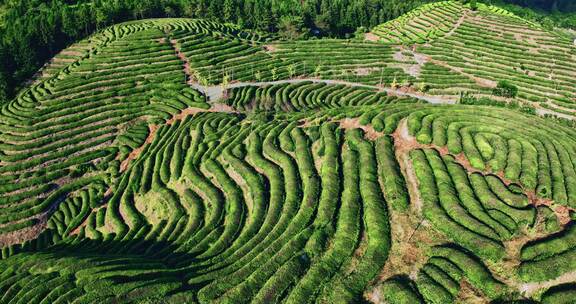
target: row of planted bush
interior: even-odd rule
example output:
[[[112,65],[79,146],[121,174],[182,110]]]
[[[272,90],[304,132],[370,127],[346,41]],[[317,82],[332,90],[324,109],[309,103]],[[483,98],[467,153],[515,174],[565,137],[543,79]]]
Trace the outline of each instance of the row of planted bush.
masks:
[[[265,111],[269,110],[284,111],[302,111],[320,108],[325,108],[345,106],[353,106],[377,104],[384,104],[394,101],[393,97],[387,97],[385,93],[377,93],[373,90],[369,88],[327,84],[322,82],[303,81],[294,83],[270,85],[263,87],[256,87],[250,86],[231,89],[226,103],[238,109],[245,110],[258,110]]]

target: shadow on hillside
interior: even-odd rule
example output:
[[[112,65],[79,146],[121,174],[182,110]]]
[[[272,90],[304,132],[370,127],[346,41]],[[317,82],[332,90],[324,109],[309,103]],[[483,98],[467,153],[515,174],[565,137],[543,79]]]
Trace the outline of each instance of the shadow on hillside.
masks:
[[[194,257],[186,252],[179,252],[179,245],[171,242],[140,239],[136,238],[131,240],[115,240],[113,234],[102,239],[96,240],[85,238],[78,240],[73,239],[42,248],[24,247],[10,257],[0,261],[0,266],[14,266],[17,272],[25,271],[27,276],[33,276],[44,273],[58,274],[62,277],[71,276],[82,282],[83,290],[99,294],[120,290],[127,292],[118,294],[118,299],[145,296],[149,288],[156,289],[161,287],[163,296],[153,301],[173,297],[177,299],[195,297],[195,292],[205,284],[192,286],[187,283],[190,277],[194,274],[188,266],[194,262]]]

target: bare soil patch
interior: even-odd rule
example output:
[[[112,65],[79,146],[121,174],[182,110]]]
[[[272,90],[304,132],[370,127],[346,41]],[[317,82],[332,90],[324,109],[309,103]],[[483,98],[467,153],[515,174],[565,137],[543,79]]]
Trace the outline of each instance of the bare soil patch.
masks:
[[[455,303],[478,304],[486,304],[491,302],[485,297],[481,291],[477,289],[473,286],[465,279],[460,281],[460,290],[455,300]]]
[[[416,279],[418,272],[428,259],[426,252],[429,248],[447,242],[446,237],[437,232],[429,226],[429,223],[413,213],[409,213],[403,214],[391,211],[390,216],[392,240],[392,245],[388,259],[385,265],[379,275],[377,281],[382,282],[396,275],[403,274],[409,275],[412,279]]]
[[[546,206],[553,210],[559,222],[562,226],[566,226],[571,220],[570,215],[570,211],[576,211],[576,209],[566,206],[556,204],[553,200],[538,197],[534,191],[527,191],[526,194],[528,196],[529,200],[535,207],[542,206]]]
[[[380,39],[380,37],[372,33],[366,33],[364,37],[365,39],[365,41],[376,42],[378,42]]]
[[[383,133],[377,131],[370,125],[368,125],[364,126],[360,124],[359,119],[360,118],[345,118],[345,119],[338,121],[337,121],[342,129],[361,129],[364,131],[366,139],[373,141],[377,139],[382,136],[383,136]]]
[[[393,55],[393,59],[396,61],[400,62],[404,62],[410,59],[403,54],[403,48],[401,47],[399,51],[395,52]]]
[[[423,204],[420,195],[418,182],[409,154],[411,150],[419,148],[420,144],[409,133],[407,125],[407,120],[403,119],[396,130],[392,135],[394,140],[395,154],[402,173],[403,173],[407,186],[410,198],[410,204],[413,209],[420,216]]]
[[[555,279],[547,281],[541,282],[534,282],[521,284],[519,287],[520,292],[524,295],[529,297],[538,291],[543,289],[547,289],[554,286],[566,283],[576,282],[576,271],[565,273],[565,274]]]
[[[263,48],[265,51],[270,52],[275,52],[277,51],[277,47],[274,45],[264,45]]]
[[[184,72],[186,76],[187,81],[185,82],[189,85],[193,85],[195,80],[193,75],[194,75],[189,61],[185,54],[183,53],[178,45],[177,41],[173,38],[170,42],[175,51],[178,58],[183,62],[183,66]]]
[[[183,110],[179,113],[175,115],[174,115],[168,120],[166,122],[167,125],[173,125],[176,121],[180,121],[185,119],[188,116],[192,116],[197,114],[198,113],[202,112],[206,112],[206,110],[200,108],[190,107]]]
[[[464,11],[464,14],[461,16],[453,27],[444,37],[449,37],[453,35],[460,26],[461,26],[468,16],[468,11]]]
[[[213,105],[212,106],[209,111],[214,112],[234,113],[240,113],[233,107],[220,102],[215,102],[211,104]]]
[[[356,68],[353,72],[354,75],[361,76],[366,76],[371,74],[374,72],[380,70],[377,68]]]
[[[152,143],[159,127],[156,125],[149,125],[149,134],[145,141],[143,145],[133,150],[128,156],[120,165],[120,172],[125,172],[130,162],[135,159],[138,158],[144,149],[146,145]]]
[[[0,235],[0,248],[6,247],[11,245],[18,244],[22,243],[28,240],[32,240],[37,238],[45,229],[47,224],[48,217],[49,211],[23,220],[12,222],[9,224],[15,224],[22,221],[36,218],[39,222],[35,225]]]
[[[366,293],[364,295],[365,299],[366,299],[371,303],[379,304],[384,303],[384,301],[381,290],[378,285],[377,287],[373,288]]]
[[[400,47],[398,51],[393,54],[393,59],[399,63],[398,66],[404,70],[404,72],[416,78],[419,78],[421,74],[421,71],[425,64],[431,60],[429,56],[422,54],[416,52],[416,45],[412,48],[407,50],[403,47]],[[404,52],[410,53],[411,57],[405,55]]]
[[[15,224],[28,220],[32,219],[36,219],[38,221],[35,225],[0,235],[0,248],[1,248],[15,244],[20,244],[26,241],[31,240],[37,239],[38,237],[46,228],[49,217],[56,209],[59,205],[64,199],[60,198],[50,205],[50,206],[47,210],[43,212],[27,218],[15,221],[10,222],[9,224]],[[8,225],[8,224],[4,224],[0,226],[1,227]]]

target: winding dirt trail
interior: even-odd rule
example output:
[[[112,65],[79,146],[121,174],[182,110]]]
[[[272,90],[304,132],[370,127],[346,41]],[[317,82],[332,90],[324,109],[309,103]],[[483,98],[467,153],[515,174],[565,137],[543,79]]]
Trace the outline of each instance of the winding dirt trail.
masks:
[[[361,129],[364,131],[366,139],[373,141],[384,135],[384,133],[376,131],[371,125],[361,125],[360,123],[360,119],[358,118],[346,118],[338,121],[340,128],[345,129]]]
[[[468,12],[466,9],[463,14],[458,20],[453,27],[444,37],[445,38],[452,36],[456,31],[464,22],[468,16]]]
[[[394,139],[396,156],[402,172],[405,178],[411,200],[411,208],[416,212],[416,216],[421,218],[422,202],[418,186],[418,182],[409,155],[410,150],[426,148],[438,150],[441,155],[445,155],[450,154],[446,147],[437,147],[432,144],[424,144],[418,143],[415,137],[410,135],[408,130],[407,119],[405,118],[400,121],[398,128],[392,135]],[[561,284],[576,281],[576,271],[572,271],[552,280],[540,282],[534,282],[522,283],[504,278],[501,279],[517,289],[522,294],[529,298],[540,290],[545,289]],[[561,225],[564,226],[571,222],[570,211],[576,211],[576,209],[556,204],[551,200],[538,197],[534,190],[525,190],[525,194],[533,207],[544,205],[549,207],[553,210]],[[520,264],[519,255],[521,247],[528,241],[546,236],[540,232],[539,234],[523,237],[512,241],[506,242],[507,254],[510,260],[505,263],[510,265],[510,271],[513,271]],[[474,172],[478,172],[484,175],[491,173],[473,168],[463,153],[454,156],[455,160],[469,173]],[[406,241],[404,237],[399,237],[400,244],[396,245],[405,248],[410,247],[414,252],[414,257],[418,256],[417,248],[410,245],[410,240]],[[398,228],[395,224],[392,228],[401,231],[392,234],[399,234],[404,235],[406,227],[413,227],[413,225],[401,224]],[[505,185],[509,185],[513,182],[505,178],[502,172],[496,173]],[[397,266],[386,266],[388,271],[393,271]],[[395,220],[402,223],[402,219],[395,215]],[[418,258],[413,263],[419,263]],[[386,273],[385,277],[390,277]]]
[[[527,297],[531,297],[534,294],[540,290],[549,288],[560,284],[576,282],[576,271],[572,271],[564,274],[557,278],[552,280],[540,282],[534,282],[526,283],[519,285],[519,289],[522,294]]]
[[[222,104],[219,102],[225,98],[229,89],[247,87],[262,87],[271,85],[290,84],[305,82],[322,83],[330,85],[343,85],[351,87],[356,87],[372,89],[381,92],[385,92],[392,96],[410,97],[425,101],[432,104],[456,104],[459,98],[455,96],[438,96],[409,91],[405,88],[391,88],[339,80],[312,78],[304,78],[257,82],[233,82],[227,86],[219,85],[203,85],[197,82],[189,60],[180,48],[176,40],[165,38],[163,42],[169,42],[172,46],[177,56],[183,63],[183,67],[186,77],[186,83],[191,87],[203,93],[206,97],[208,102],[214,105]],[[488,79],[480,78],[462,71],[462,69],[454,67],[442,61],[433,59],[429,56],[417,53],[413,50],[412,52],[417,63],[414,73],[418,73],[422,66],[428,62],[447,68],[472,80],[478,85],[482,87],[492,88],[496,87],[496,82]],[[572,120],[576,118],[560,113],[548,109],[538,108],[537,111],[538,115],[549,114]],[[468,12],[465,12],[460,18],[450,32],[443,37],[450,37],[464,22],[468,16]],[[223,110],[227,112],[233,112],[234,110],[230,108]]]
[[[491,172],[489,168],[482,170],[477,169],[472,166],[463,151],[456,155],[451,154],[447,147],[439,147],[433,144],[422,144],[417,142],[416,138],[410,135],[408,129],[407,120],[403,119],[396,130],[392,135],[395,141],[396,154],[401,168],[405,173],[405,177],[409,187],[407,188],[413,188],[417,180],[413,172],[412,163],[409,158],[409,151],[416,149],[435,149],[443,156],[452,155],[457,163],[461,165],[468,173],[472,173],[476,172],[484,175],[493,174],[499,177],[502,182],[507,186],[515,183],[511,180],[507,179],[502,171],[498,172]],[[557,204],[552,200],[539,197],[533,189],[523,189],[531,205],[536,207],[543,205],[550,207],[554,212],[560,224],[564,226],[568,224],[571,220],[570,216],[570,212],[576,212],[576,208]],[[419,192],[416,186],[412,191],[416,194]],[[421,201],[416,200],[412,203],[421,205]]]
[[[185,119],[186,117],[195,115],[199,113],[210,112],[237,113],[240,113],[231,107],[227,105],[216,102],[217,103],[212,103],[211,108],[207,109],[198,108],[192,107],[187,108],[176,114],[166,121],[165,125],[173,125],[176,121],[180,121]],[[139,147],[135,149],[129,154],[127,158],[123,160],[120,166],[120,173],[124,172],[128,167],[129,163],[133,160],[139,157],[139,156],[147,145],[152,143],[156,135],[157,130],[159,129],[159,125],[149,125],[149,134],[144,143]]]
[[[398,127],[392,135],[394,140],[395,154],[401,170],[404,175],[407,184],[412,207],[414,208],[418,215],[421,215],[422,207],[422,202],[419,191],[417,178],[409,154],[410,151],[421,147],[414,137],[410,135],[408,130],[407,119],[403,118],[400,122]]]
[[[226,93],[229,89],[253,86],[260,87],[272,85],[291,84],[305,82],[322,83],[336,85],[343,85],[353,87],[358,87],[372,89],[382,92],[386,92],[392,95],[416,98],[434,104],[454,104],[458,101],[456,97],[435,96],[412,92],[408,92],[402,89],[396,89],[345,81],[337,80],[310,78],[288,79],[275,81],[253,82],[234,82],[226,86],[220,85],[205,86],[196,81],[189,60],[180,48],[176,40],[173,39],[169,41],[175,51],[177,56],[183,63],[183,69],[186,76],[186,83],[193,88],[203,93],[206,97],[209,103],[216,103],[220,101],[225,97]]]
[[[178,58],[183,62],[183,66],[184,72],[186,76],[186,83],[191,86],[195,83],[195,81],[193,77],[194,73],[192,71],[190,63],[188,59],[184,53],[182,51],[180,47],[175,39],[171,39],[170,41],[169,39],[170,44],[175,51]],[[166,42],[167,38],[163,40]]]
[[[409,154],[412,150],[425,148],[438,150],[441,155],[450,154],[446,147],[437,147],[432,144],[420,144],[414,136],[410,135],[407,121],[405,117],[400,122],[397,128],[393,134],[396,157],[405,178],[410,197],[411,210],[407,213],[400,213],[390,209],[391,222],[394,223],[391,228],[393,242],[389,258],[378,278],[377,282],[382,282],[396,274],[408,274],[412,279],[416,279],[418,271],[427,259],[424,248],[446,241],[445,236],[435,233],[433,229],[425,229],[430,224],[422,218],[422,200],[420,194],[416,175]],[[576,281],[576,271],[567,273],[553,280],[538,282],[523,283],[500,276],[498,271],[487,265],[491,271],[501,280],[520,292],[523,296],[530,297],[542,290],[561,284]],[[520,238],[506,243],[508,261],[504,263],[509,266],[511,273],[520,264],[519,255],[521,247],[528,241],[545,236],[540,234]],[[564,206],[555,205],[553,201],[539,198],[533,191],[526,191],[529,200],[533,206],[546,205],[552,207],[562,226],[570,222],[569,212],[574,209]],[[490,173],[473,168],[463,153],[454,156],[456,161],[463,166],[467,172],[479,172],[483,174]],[[376,283],[374,288],[369,291],[363,296],[379,304],[382,297]],[[511,183],[499,171],[498,175],[507,186]],[[357,127],[356,122],[344,122],[351,127]],[[474,294],[463,290],[459,294]],[[485,299],[481,296],[474,299]]]
[[[379,86],[369,85],[358,83],[339,80],[322,79],[314,78],[303,78],[299,79],[291,79],[274,81],[256,82],[235,82],[225,87],[220,85],[210,86],[204,86],[198,83],[192,82],[191,87],[205,94],[210,102],[216,102],[220,100],[225,96],[225,92],[229,89],[253,86],[258,87],[262,87],[271,85],[290,84],[305,82],[322,83],[326,84],[339,85],[372,89],[382,92],[386,92],[392,95],[410,97],[416,98],[434,104],[454,104],[458,101],[456,97],[452,97],[436,96],[417,93],[407,92],[401,89],[385,88]]]
[[[220,101],[226,96],[226,92],[230,89],[253,86],[258,87],[262,87],[271,85],[290,84],[305,82],[322,83],[336,85],[344,85],[352,87],[357,87],[373,89],[382,92],[386,92],[392,95],[411,97],[419,99],[434,104],[453,104],[457,102],[457,98],[453,97],[447,97],[435,96],[417,93],[407,92],[405,90],[389,88],[346,81],[325,79],[310,78],[286,79],[284,80],[257,82],[234,82],[226,86],[220,85],[210,85],[206,86],[199,83],[195,80],[194,74],[189,61],[178,45],[177,41],[173,39],[170,42],[177,56],[183,63],[183,69],[186,76],[186,83],[193,88],[203,93],[206,97],[209,103],[215,103]]]
[[[376,280],[375,288],[369,289],[363,296],[374,303],[383,303],[383,298],[378,284],[396,275],[405,274],[411,278],[416,279],[418,272],[428,259],[427,251],[430,247],[447,242],[447,238],[433,229],[429,229],[429,223],[422,217],[422,202],[414,169],[409,156],[410,151],[421,147],[414,137],[409,134],[407,124],[407,118],[400,121],[398,128],[393,134],[396,157],[407,184],[410,200],[410,211],[400,211],[389,208],[392,242],[389,257]]]
[[[120,173],[125,172],[130,162],[135,159],[138,158],[143,151],[146,146],[152,143],[156,135],[156,133],[158,129],[158,125],[149,125],[149,133],[144,143],[139,147],[133,150],[129,153],[128,157],[121,162],[119,170]]]

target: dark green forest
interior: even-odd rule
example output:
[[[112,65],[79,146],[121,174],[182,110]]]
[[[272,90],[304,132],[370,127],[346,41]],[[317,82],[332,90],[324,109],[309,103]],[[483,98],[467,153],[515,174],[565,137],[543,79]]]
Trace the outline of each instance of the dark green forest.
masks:
[[[570,0],[509,0],[508,3],[534,8],[541,9],[549,11],[562,11],[567,12],[576,10],[576,1]]]
[[[423,3],[430,2],[434,0],[264,0],[68,0],[0,0],[0,101],[12,98],[44,63],[68,45],[106,26],[128,20],[163,17],[179,17],[206,18],[238,24],[240,27],[275,33],[281,38],[289,39],[323,37],[323,36],[349,38],[358,30],[364,30],[397,17]],[[553,26],[576,27],[576,19],[573,14],[576,4],[571,0],[506,0],[505,2],[523,5],[529,8],[506,5],[507,9],[511,10],[520,15]],[[488,1],[505,5],[501,0]]]

